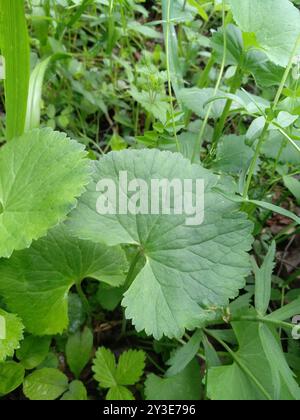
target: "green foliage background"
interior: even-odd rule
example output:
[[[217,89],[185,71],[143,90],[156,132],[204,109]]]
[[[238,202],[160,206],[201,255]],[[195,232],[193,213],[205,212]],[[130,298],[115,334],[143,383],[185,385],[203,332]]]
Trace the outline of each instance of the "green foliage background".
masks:
[[[300,207],[300,61],[300,2],[287,0],[163,0],[158,2],[139,0],[0,0],[0,32],[1,66],[6,76],[0,87],[0,399],[61,400],[300,400],[300,365],[299,330],[294,317],[300,314]],[[186,227],[184,215],[101,215],[96,213],[96,183],[107,176],[118,184],[118,172],[125,169],[130,179],[142,178],[149,184],[152,178],[205,179],[205,222],[200,226]]]

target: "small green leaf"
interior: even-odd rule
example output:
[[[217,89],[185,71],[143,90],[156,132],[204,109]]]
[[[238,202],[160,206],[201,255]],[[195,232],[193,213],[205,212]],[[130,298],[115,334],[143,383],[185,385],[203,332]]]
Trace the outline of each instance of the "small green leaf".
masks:
[[[25,373],[25,369],[22,365],[12,361],[13,362],[8,362],[0,363],[0,396],[4,396],[12,392],[16,389],[22,384],[24,377]]]
[[[131,21],[127,23],[127,29],[140,34],[147,38],[154,39],[160,39],[162,38],[162,34],[151,27],[149,26],[143,25],[137,21]]]
[[[40,124],[41,102],[42,94],[42,90],[45,73],[50,62],[52,57],[50,56],[36,65],[30,77],[28,97],[27,109],[25,125],[25,132],[36,128],[39,128]]]
[[[300,224],[300,217],[290,211],[278,206],[274,205],[270,203],[261,201],[253,200],[246,200],[250,203],[254,204],[259,207],[269,210],[272,212],[279,214],[288,218],[294,221],[298,224]]]
[[[109,350],[103,347],[98,349],[93,365],[92,369],[95,374],[94,376],[102,388],[110,388],[106,398],[108,400],[133,400],[135,399],[133,395],[124,385],[134,385],[139,381],[144,371],[146,354],[142,351],[130,350],[122,354],[119,359],[118,365],[117,366],[114,354]]]
[[[100,283],[97,294],[97,300],[100,304],[103,309],[110,311],[114,311],[119,305],[122,299],[124,294],[127,291],[126,286],[121,287],[117,288],[109,286],[104,283]]]
[[[286,138],[280,131],[276,130],[270,130],[262,147],[262,151],[265,156],[276,161],[278,160],[279,162],[291,164],[297,167],[299,164],[299,154],[297,151],[295,154],[295,148]],[[295,140],[295,144],[297,144],[300,148],[300,141]],[[294,134],[298,134],[297,130]],[[296,99],[292,98],[293,102]]]
[[[89,361],[90,360],[93,346],[93,334],[89,328],[85,327],[82,332],[78,331],[78,332],[74,334],[69,336],[66,346],[66,352],[67,362],[72,372],[76,378],[79,378],[81,373]]]
[[[280,392],[281,388],[286,388],[291,395],[290,399],[300,400],[300,388],[296,381],[293,373],[289,367],[286,360],[281,346],[275,338],[274,334],[266,325],[260,324],[259,329],[260,338],[266,355],[270,364],[270,365],[274,372],[273,377],[274,387],[278,387],[279,391],[277,399],[281,399],[282,393]],[[279,382],[276,385],[276,379]]]
[[[261,267],[258,267],[255,261],[253,261],[254,270],[255,276],[255,306],[258,312],[263,317],[267,312],[271,297],[272,275],[275,264],[274,260],[276,252],[276,244],[274,240],[267,254]]]
[[[198,1],[194,0],[188,0],[188,4],[189,4],[197,9],[198,13],[202,19],[206,22],[209,20],[209,17],[206,12],[204,8],[204,7],[201,6]]]
[[[199,350],[201,341],[202,341],[203,335],[201,330],[197,330],[193,335],[189,341],[183,346],[176,350],[176,351],[167,363],[170,367],[167,372],[167,377],[173,376],[179,373],[186,368],[186,367],[194,358]]]
[[[81,299],[78,294],[74,293],[69,293],[68,300],[68,312],[69,324],[68,329],[69,333],[73,334],[79,331],[80,329],[85,323],[87,316],[87,312],[82,300]]]
[[[216,161],[213,166],[214,169],[222,171],[226,173],[237,174],[241,173],[243,171],[247,171],[254,155],[254,151],[245,142],[245,136],[227,135],[229,136],[223,136],[219,141],[217,151],[217,156]]]
[[[0,310],[0,316],[2,320],[1,324],[2,328],[0,339],[0,363],[4,361],[7,357],[11,357],[14,355],[14,351],[20,347],[20,342],[23,337],[23,331],[24,327],[20,319],[16,315],[8,313],[1,309]]]
[[[185,401],[192,400],[200,400],[201,394],[201,382],[200,367],[195,359],[185,369],[175,376],[168,378],[161,378],[153,373],[149,375],[145,383],[145,392],[147,400],[181,400]]]
[[[289,127],[296,122],[299,117],[298,115],[293,115],[288,112],[284,111],[280,111],[275,121],[281,128],[285,128]]]
[[[30,77],[27,110],[25,126],[25,132],[40,127],[41,104],[43,87],[45,74],[51,62],[64,58],[69,57],[65,54],[58,53],[46,58],[37,64],[32,72]]]
[[[48,401],[55,400],[61,396],[68,388],[68,379],[63,373],[58,370],[54,369],[44,368],[45,369],[38,370],[33,373],[25,378],[23,386],[23,391],[26,397],[31,400],[36,401]]]
[[[117,368],[116,375],[116,380],[119,385],[135,385],[140,379],[143,374],[145,366],[145,360],[146,356],[143,351],[128,350],[120,356]]]
[[[295,316],[295,315],[299,315],[300,311],[300,297],[292,302],[273,312],[269,315],[266,317],[269,319],[280,321],[284,321],[289,320]]]
[[[216,96],[222,96],[222,92],[218,91],[217,95],[214,95],[214,88],[197,89],[199,88],[186,88],[180,90],[178,94],[179,99],[188,109],[192,111],[197,115],[204,118],[207,111],[207,101]],[[217,119],[221,116],[223,111],[226,104],[226,99],[216,99],[213,103],[211,114],[211,118]]]
[[[96,356],[94,360],[92,369],[95,374],[94,377],[100,384],[101,388],[112,388],[117,386],[116,377],[116,372],[117,368],[114,354],[109,350],[103,347],[102,347],[97,350]]]
[[[265,88],[269,88],[273,86],[279,86],[283,77],[284,73],[284,68],[273,63],[264,52],[257,49],[251,48],[247,53],[245,60],[245,67],[254,77],[257,85]],[[246,36],[245,32],[243,35]]]
[[[166,123],[167,119],[167,113],[169,110],[169,104],[166,98],[168,98],[163,94],[157,94],[155,101],[153,99],[150,93],[144,90],[140,91],[133,85],[130,90],[131,95],[137,102],[141,104],[144,109],[164,124]]]
[[[236,26],[232,24],[228,24],[226,28],[226,41],[227,45],[226,52],[226,64],[236,66],[242,64],[245,56],[244,49],[244,44],[242,34],[240,29]],[[224,29],[220,29],[213,34],[211,43],[218,62],[221,63],[223,59],[224,47]]]
[[[88,400],[87,391],[84,385],[81,381],[76,380],[76,381],[71,382],[69,386],[69,390],[62,396],[61,400],[78,401],[84,401]]]
[[[203,343],[205,354],[206,361],[206,365],[207,369],[214,367],[221,366],[221,364],[222,364],[217,352],[213,346],[208,339],[206,335],[204,336],[203,337]]]
[[[250,203],[274,213],[280,214],[288,218],[289,218],[298,224],[300,224],[300,217],[290,211],[283,208],[275,205],[271,203],[262,201],[246,199],[240,196],[234,196],[227,194],[223,192],[218,188],[214,190],[218,191],[225,197],[233,202],[240,203]]]
[[[51,339],[47,337],[41,337],[29,336],[25,338],[16,354],[18,359],[25,368],[26,369],[31,370],[35,368],[41,364],[46,358],[48,354],[50,345]]]
[[[168,57],[170,68],[172,86],[177,97],[178,90],[183,87],[183,67],[181,63],[179,55],[178,38],[175,24],[170,20],[183,18],[187,9],[187,6],[184,11],[182,6],[176,0],[172,2],[172,5],[169,10],[168,5],[169,7],[168,0],[162,0],[162,10],[163,26],[166,49],[167,54],[168,52]],[[169,31],[169,36],[167,40],[167,31]],[[168,24],[168,17],[169,13],[170,22]]]
[[[260,325],[257,323],[245,322],[234,322],[233,327],[239,343],[239,350],[235,353],[230,350],[230,355],[234,358],[234,363],[229,366],[216,367],[209,369],[207,382],[208,386],[208,397],[213,400],[276,400],[279,392],[281,400],[293,400],[295,395],[290,390],[294,392],[295,388],[291,385],[290,389],[281,381],[278,391],[278,384],[275,379],[280,375],[281,367],[273,360],[270,364],[270,351],[278,351],[274,346],[273,349],[262,342],[260,334]]]
[[[45,359],[37,368],[39,369],[46,368],[50,368],[57,369],[59,368],[59,364],[58,355],[53,352],[49,352]]]
[[[291,176],[284,176],[283,179],[285,185],[288,190],[293,194],[297,201],[298,205],[300,205],[300,181],[295,178]]]
[[[110,144],[109,142],[112,151],[118,151],[126,149],[128,145],[126,142],[119,134],[115,133],[114,133],[110,140]]]
[[[251,144],[253,144],[255,140],[257,140],[260,136],[262,133],[266,123],[266,120],[264,116],[260,116],[260,117],[255,118],[250,125],[246,134],[246,140]]]
[[[76,204],[76,197],[80,196],[89,180],[90,169],[83,147],[77,143],[68,139],[65,134],[54,132],[48,129],[30,131],[19,138],[12,140],[0,149],[0,202],[3,209],[0,215],[0,257],[10,257],[13,251],[28,248],[33,241],[45,235],[49,229],[53,227],[63,220]]]

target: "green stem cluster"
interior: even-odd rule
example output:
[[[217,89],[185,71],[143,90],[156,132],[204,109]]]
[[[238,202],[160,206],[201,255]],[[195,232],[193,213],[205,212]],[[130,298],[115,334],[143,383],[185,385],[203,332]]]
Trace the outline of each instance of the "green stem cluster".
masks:
[[[168,87],[168,91],[170,103],[173,131],[176,144],[177,151],[180,152],[180,146],[177,134],[175,120],[175,116],[173,100],[172,87],[171,76],[170,55],[170,35],[171,13],[171,0],[168,0],[167,5],[167,13],[166,34],[166,43],[165,41],[166,47],[166,57],[167,67]]]
[[[213,97],[216,97],[222,80],[225,68],[226,63],[227,49],[226,23],[225,2],[226,1],[222,0],[222,20],[224,36],[223,53],[223,57],[220,71],[215,87]],[[199,133],[197,141],[196,140],[192,158],[192,163],[195,163],[198,154],[200,150],[204,134],[210,117],[213,106],[213,100],[209,105],[203,122]]]
[[[250,166],[246,183],[245,184],[243,195],[244,198],[247,198],[251,184],[254,174],[257,162],[261,152],[262,146],[265,140],[266,135],[271,123],[271,120],[267,120],[262,133],[260,137],[259,141],[256,147],[255,153]],[[288,65],[285,71],[278,89],[275,97],[273,103],[270,114],[272,117],[276,110],[284,88],[293,65],[294,58],[299,48],[300,44],[300,35],[299,35],[296,42],[291,55],[289,61]]]
[[[225,106],[220,119],[218,123],[215,128],[213,138],[213,145],[212,149],[215,150],[218,142],[222,134],[229,114],[233,101],[232,99],[228,99],[226,102]],[[230,89],[229,93],[231,94],[235,94],[237,90],[241,85],[242,79],[242,73],[240,67],[237,67],[236,71],[232,80]]]

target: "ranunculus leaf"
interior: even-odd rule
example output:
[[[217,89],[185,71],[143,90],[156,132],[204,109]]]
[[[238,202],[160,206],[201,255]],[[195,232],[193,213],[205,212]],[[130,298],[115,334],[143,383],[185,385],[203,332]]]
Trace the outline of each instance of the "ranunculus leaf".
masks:
[[[0,153],[0,257],[10,257],[13,251],[28,248],[33,241],[38,239],[46,234],[48,230],[63,220],[76,204],[76,197],[80,196],[89,180],[90,166],[83,148],[80,144],[68,139],[65,134],[55,132],[50,129],[43,129],[30,131],[19,138],[14,139],[1,148]]]
[[[181,337],[186,329],[193,329],[208,319],[215,317],[215,308],[226,306],[231,299],[237,296],[239,289],[245,285],[244,277],[249,273],[250,267],[248,254],[252,241],[251,233],[252,225],[239,210],[239,206],[229,202],[213,190],[221,179],[198,165],[193,165],[181,155],[152,150],[126,151],[112,153],[102,158],[96,165],[92,183],[88,186],[87,191],[80,199],[78,206],[71,214],[68,223],[70,230],[80,238],[110,245],[125,244],[135,244],[147,262],[133,282],[123,301],[128,319],[132,319],[138,331],[144,330],[158,339],[165,335],[169,337]],[[97,185],[101,179],[111,179],[118,188],[120,171],[127,172],[128,182],[136,178],[144,180],[149,185],[152,179],[205,180],[205,213],[204,222],[198,226],[190,226],[186,224],[187,214],[137,214],[99,214],[96,207],[99,196]]]

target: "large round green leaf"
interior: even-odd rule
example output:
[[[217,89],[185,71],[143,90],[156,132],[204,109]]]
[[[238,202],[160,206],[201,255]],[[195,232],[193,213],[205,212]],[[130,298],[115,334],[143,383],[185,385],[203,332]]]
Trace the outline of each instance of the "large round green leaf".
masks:
[[[74,141],[69,140],[65,134],[54,132],[50,129],[30,131],[19,138],[13,140],[0,149],[0,257],[10,257],[13,251],[24,249],[30,246],[31,242],[45,235],[48,230],[64,219],[76,203],[76,197],[80,196],[89,180],[89,164],[82,146]]]
[[[252,239],[251,234],[252,224],[247,221],[246,216],[238,211],[238,207],[213,191],[220,178],[197,165],[193,165],[181,155],[155,150],[142,151],[124,151],[107,155],[96,165],[93,182],[89,185],[86,193],[80,198],[78,206],[71,214],[68,223],[70,230],[80,238],[110,245],[125,244],[135,244],[146,259],[146,263],[125,295],[123,302],[127,318],[132,319],[138,331],[144,330],[156,338],[160,338],[164,335],[171,337],[180,337],[184,332],[185,328],[192,329],[214,316],[216,307],[226,306],[231,298],[235,298],[245,283],[244,278],[249,272],[249,257],[246,251],[250,250]],[[112,179],[118,187],[120,171],[127,171],[128,181],[138,178],[146,181],[149,185],[152,179],[181,179],[203,179],[205,183],[205,214],[204,223],[199,226],[190,226],[186,224],[187,215],[116,214],[101,215],[97,213],[96,204],[100,193],[96,191],[98,182],[103,179]]]

